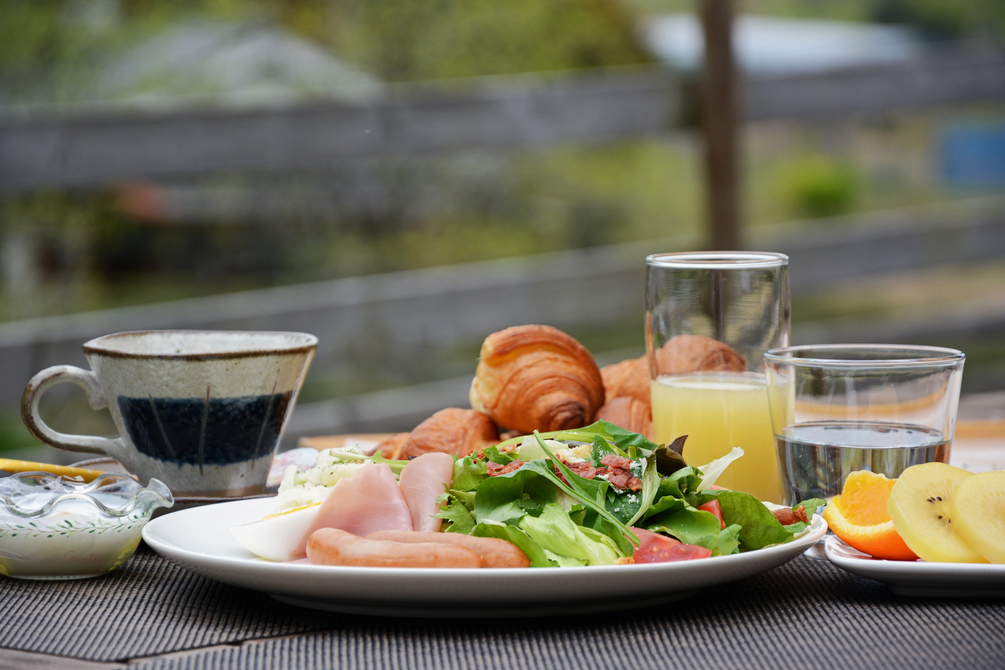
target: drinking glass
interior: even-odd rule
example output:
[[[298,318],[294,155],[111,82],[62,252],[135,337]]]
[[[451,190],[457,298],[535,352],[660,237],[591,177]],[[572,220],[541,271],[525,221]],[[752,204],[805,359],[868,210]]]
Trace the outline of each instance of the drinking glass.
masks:
[[[829,498],[840,493],[848,473],[866,469],[894,479],[910,465],[934,461],[948,462],[954,433],[965,356],[961,351],[936,347],[866,344],[803,346],[775,349],[765,354],[773,426],[783,477],[787,505],[811,498]]]
[[[655,254],[647,257],[646,302],[646,338],[650,375],[654,436],[662,444],[688,434],[683,454],[688,463],[699,467],[730,452],[733,447],[743,447],[745,455],[726,470],[716,483],[727,488],[749,492],[762,500],[780,503],[782,492],[769,409],[762,357],[767,350],[788,345],[790,306],[787,257],[783,254],[755,252],[696,252]]]

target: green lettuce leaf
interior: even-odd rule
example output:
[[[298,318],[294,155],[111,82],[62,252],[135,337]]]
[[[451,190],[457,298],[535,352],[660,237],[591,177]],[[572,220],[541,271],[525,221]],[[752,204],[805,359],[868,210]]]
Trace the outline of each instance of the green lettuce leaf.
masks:
[[[739,540],[738,536],[741,529],[739,525],[733,524],[720,531],[718,542],[716,548],[712,549],[712,556],[724,556],[739,553]]]
[[[551,452],[541,438],[539,433],[535,432],[539,445],[548,455],[548,461],[532,461],[519,469],[532,468],[553,481],[557,488],[603,518],[631,542],[637,544],[639,540],[626,525],[606,509],[606,496],[609,483],[602,479],[586,479],[574,473]],[[552,468],[556,468],[562,472],[564,479],[558,477]]]
[[[487,478],[487,466],[485,462],[479,459],[475,459],[470,455],[455,461],[452,475],[451,488],[460,491],[473,491],[483,480]]]
[[[459,533],[467,535],[470,535],[476,524],[475,520],[469,509],[455,498],[448,498],[448,501],[434,517],[445,520],[449,524],[443,530],[447,532]]]
[[[487,460],[500,465],[506,465],[514,460],[511,456],[501,453],[496,446],[492,446],[483,450],[482,452]]]
[[[721,526],[717,517],[711,513],[695,509],[681,500],[676,500],[674,504],[667,503],[663,512],[646,517],[644,524],[645,528],[652,531],[663,532],[674,537],[684,543],[704,547],[710,550],[715,550],[719,544]]]
[[[627,454],[631,451],[646,453],[653,453],[658,447],[658,445],[650,441],[641,434],[632,432],[610,423],[601,420],[583,430],[587,430],[599,425],[604,432],[606,437],[614,441],[617,447]],[[636,456],[629,455],[629,457],[635,458]]]
[[[557,555],[566,556],[583,561],[590,565],[610,565],[622,556],[614,542],[602,533],[576,525],[562,507],[556,504],[547,504],[539,517],[524,516],[519,523],[519,528],[545,549]]]
[[[484,522],[476,525],[470,535],[478,537],[485,537],[502,539],[513,543],[527,555],[532,567],[553,567],[557,565],[557,561],[551,560],[542,546],[533,540],[521,529],[512,525],[489,522]]]
[[[702,476],[702,482],[697,490],[704,490],[710,488],[730,464],[744,455],[743,449],[739,447],[733,447],[731,451],[724,456],[698,468]]]
[[[724,521],[728,526],[736,524],[742,526],[737,536],[741,553],[789,541],[795,533],[803,528],[795,529],[800,525],[804,528],[805,524],[794,524],[784,527],[764,504],[751,494],[735,491],[704,490],[698,495],[699,505],[712,499],[717,499],[721,505]]]
[[[608,455],[613,454],[620,455],[624,455],[616,446],[600,435],[594,435],[591,450],[591,458],[592,462],[595,467],[602,467],[602,459]]]
[[[491,520],[503,523],[515,523],[526,514],[539,515],[546,504],[556,502],[556,488],[552,479],[553,473],[542,472],[545,468],[532,466],[542,461],[535,461],[527,464],[512,472],[484,479],[476,490],[474,507],[475,517],[478,522]]]

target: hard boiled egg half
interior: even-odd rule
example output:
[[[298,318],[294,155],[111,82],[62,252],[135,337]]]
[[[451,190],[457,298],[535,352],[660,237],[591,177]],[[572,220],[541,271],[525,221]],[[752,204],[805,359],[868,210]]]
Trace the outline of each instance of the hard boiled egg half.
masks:
[[[318,502],[269,515],[260,520],[233,527],[232,532],[238,541],[251,552],[263,558],[274,561],[284,561],[301,557],[293,555],[317,517],[322,503]]]

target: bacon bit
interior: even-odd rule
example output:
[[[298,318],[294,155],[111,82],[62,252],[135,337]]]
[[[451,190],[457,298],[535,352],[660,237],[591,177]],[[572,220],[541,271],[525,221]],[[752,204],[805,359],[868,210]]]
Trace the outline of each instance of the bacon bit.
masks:
[[[802,505],[794,509],[787,508],[771,511],[782,525],[790,525],[794,523],[808,521],[806,510]]]
[[[563,472],[555,465],[554,471],[558,478],[566,485],[571,487],[571,485],[565,477]]]
[[[614,564],[617,565],[628,565],[635,564],[635,560],[633,556],[627,556],[623,557],[617,558]]]
[[[576,474],[587,479],[594,479],[597,473],[597,468],[589,461],[579,461],[570,463],[564,460],[561,461]]]
[[[492,477],[507,474],[520,468],[526,462],[516,459],[506,464],[500,464],[493,462],[487,462],[487,472],[488,476]]]
[[[626,489],[634,491],[640,491],[642,487],[642,481],[637,477],[633,476],[631,472],[622,468],[612,467],[607,475],[607,479],[609,483],[616,488],[621,489]]]
[[[578,476],[588,479],[594,479],[600,471],[589,461],[575,461],[571,462],[559,456],[558,460]],[[565,484],[569,485],[562,471],[556,465],[555,473]]]
[[[626,470],[630,470],[633,464],[632,460],[626,457],[615,454],[608,454],[601,459],[601,463],[614,468],[618,468]]]

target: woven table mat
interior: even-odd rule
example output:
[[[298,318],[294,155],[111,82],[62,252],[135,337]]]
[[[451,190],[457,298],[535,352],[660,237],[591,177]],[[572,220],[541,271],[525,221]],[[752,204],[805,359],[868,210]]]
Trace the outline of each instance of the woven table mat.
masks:
[[[825,561],[801,557],[766,574],[708,589],[689,599],[658,607],[599,615],[498,620],[407,619],[336,615],[284,606],[262,595],[195,576],[142,548],[118,574],[79,582],[23,582],[4,578],[0,592],[5,624],[0,630],[0,647],[94,661],[133,661],[135,668],[479,668],[583,667],[588,668],[907,668],[914,669],[960,667],[975,670],[1005,667],[1005,603],[1000,600],[920,599],[894,597],[884,585],[843,572]]]
[[[0,577],[0,611],[4,612],[0,635],[0,647],[98,661],[113,661],[210,646],[319,630],[339,624],[343,617],[283,605],[259,593],[232,587],[189,572],[166,560],[142,544],[135,554],[120,570],[100,578],[72,581],[29,581]]]

